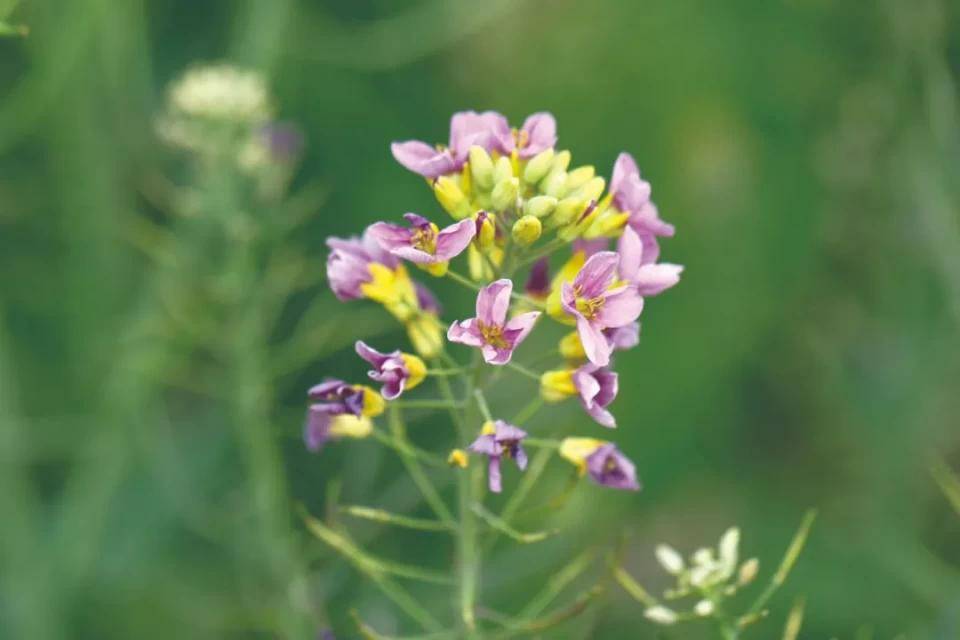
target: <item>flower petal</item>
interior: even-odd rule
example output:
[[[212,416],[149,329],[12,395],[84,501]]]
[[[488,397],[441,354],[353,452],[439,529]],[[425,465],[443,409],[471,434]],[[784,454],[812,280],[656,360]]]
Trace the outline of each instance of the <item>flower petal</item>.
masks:
[[[410,246],[412,238],[412,233],[408,228],[388,222],[376,222],[368,227],[368,233],[384,250],[392,252],[397,248]]]
[[[391,143],[391,151],[395,159],[404,167],[427,178],[433,179],[452,172],[458,170],[457,164],[449,151],[439,151],[435,148],[421,141],[406,141]]]
[[[598,312],[595,321],[604,327],[618,327],[630,324],[636,320],[643,310],[644,301],[633,286],[625,286],[620,288],[613,290],[605,296],[605,300]]]
[[[603,294],[613,281],[619,264],[619,255],[613,252],[606,251],[597,253],[590,257],[577,274],[573,282],[575,289],[578,289],[579,296],[585,298],[595,298]]]
[[[581,316],[577,318],[577,330],[587,358],[593,363],[599,366],[606,366],[609,362],[612,348],[600,328]]]
[[[476,325],[476,319],[472,318],[464,321],[454,321],[450,326],[447,333],[447,340],[463,344],[474,347],[481,347],[485,345],[483,337]]]
[[[513,285],[512,281],[508,279],[499,279],[479,291],[476,303],[476,316],[479,321],[488,326],[502,326],[505,321]]]
[[[526,133],[526,143],[518,152],[519,157],[527,159],[555,146],[557,139],[557,128],[554,116],[547,112],[537,112],[527,117],[522,127],[522,131]]]
[[[620,257],[619,270],[618,268],[620,278],[630,282],[634,281],[642,263],[643,247],[640,237],[633,229],[628,226],[624,230],[622,235],[618,243],[618,253]]]
[[[520,314],[510,320],[504,327],[504,336],[513,348],[519,345],[527,336],[533,328],[541,312],[537,311],[533,311]]]
[[[645,264],[637,272],[633,281],[639,294],[643,296],[654,296],[676,285],[679,281],[684,266],[667,263]]]
[[[438,260],[444,261],[449,260],[455,257],[465,250],[476,234],[476,225],[473,220],[467,219],[447,227],[439,232],[436,239],[436,249],[435,254]]]

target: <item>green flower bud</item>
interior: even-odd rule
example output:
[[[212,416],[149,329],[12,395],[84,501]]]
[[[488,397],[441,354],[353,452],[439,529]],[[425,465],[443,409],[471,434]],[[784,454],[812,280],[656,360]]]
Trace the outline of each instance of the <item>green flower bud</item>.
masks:
[[[566,193],[566,187],[567,175],[565,171],[558,169],[554,169],[546,176],[541,184],[541,191],[545,194],[557,198],[562,198]]]
[[[555,227],[564,226],[576,222],[579,217],[587,206],[587,202],[578,198],[566,198],[559,201],[554,212],[549,221],[551,225]]]
[[[510,178],[514,177],[513,172],[513,168],[509,158],[505,156],[501,156],[496,162],[494,166],[493,183],[496,185]]]
[[[551,168],[553,163],[555,154],[552,149],[548,149],[531,158],[524,169],[523,177],[524,181],[529,184],[535,184],[545,177]]]
[[[497,183],[492,192],[491,197],[493,206],[496,211],[503,211],[512,206],[515,205],[519,190],[519,179],[514,177],[510,177]]]
[[[556,154],[555,155],[553,164],[551,168],[553,170],[557,170],[566,172],[569,166],[571,159],[571,154],[567,149]]]
[[[530,215],[525,215],[518,220],[512,227],[512,236],[515,241],[522,246],[527,246],[534,243],[540,236],[542,232],[542,225],[538,217]]]
[[[585,165],[577,168],[569,172],[567,177],[566,186],[568,192],[575,190],[582,186],[594,177],[595,173],[595,168],[589,165]]]
[[[494,182],[494,165],[492,160],[486,150],[479,146],[472,146],[469,150],[469,162],[470,168],[474,182],[478,189],[482,191],[488,191],[493,188]]]
[[[578,197],[584,200],[593,200],[598,201],[603,193],[606,183],[603,177],[596,176],[587,181],[574,192],[571,192],[569,195]]]
[[[524,213],[539,218],[544,218],[553,212],[558,202],[555,197],[542,195],[544,196],[536,196],[526,201],[524,207]]]
[[[443,208],[452,216],[458,220],[465,218],[472,213],[470,203],[468,199],[461,189],[456,180],[448,176],[441,176],[434,182],[434,190],[435,196]]]

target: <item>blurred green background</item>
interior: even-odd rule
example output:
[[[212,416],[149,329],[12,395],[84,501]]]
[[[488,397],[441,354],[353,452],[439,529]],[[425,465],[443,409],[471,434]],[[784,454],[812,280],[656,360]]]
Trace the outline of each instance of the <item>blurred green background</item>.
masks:
[[[0,39],[0,594],[0,635],[11,638],[290,638],[331,624],[342,638],[358,637],[347,612],[353,607],[383,631],[410,630],[404,618],[348,566],[307,535],[288,505],[296,500],[320,515],[331,499],[423,512],[396,459],[372,442],[339,444],[314,457],[298,442],[305,387],[327,374],[357,380],[364,372],[350,345],[360,336],[385,349],[404,338],[372,304],[337,304],[322,280],[327,235],[352,235],[374,220],[414,211],[443,219],[428,189],[389,156],[390,140],[444,140],[451,112],[467,108],[500,110],[514,122],[539,109],[558,118],[560,145],[607,176],[618,151],[633,152],[677,238],[664,242],[664,259],[687,265],[681,286],[648,304],[641,347],[620,360],[617,443],[636,461],[646,490],[630,495],[581,486],[558,521],[568,533],[537,547],[501,543],[486,568],[483,602],[508,609],[540,587],[558,563],[588,545],[613,545],[626,530],[625,566],[652,590],[667,586],[652,551],[663,540],[685,551],[713,542],[728,525],[743,527],[743,553],[759,556],[768,576],[808,506],[821,511],[809,545],[765,624],[746,637],[777,638],[794,595],[808,598],[803,638],[960,638],[960,520],[929,473],[937,457],[960,469],[960,95],[960,8],[955,2],[695,1],[227,0],[24,0],[9,21],[30,26],[30,37]],[[308,142],[289,202],[308,221],[274,245],[279,266],[248,292],[262,307],[229,311],[190,290],[203,254],[165,263],[164,251],[201,227],[174,221],[163,204],[189,176],[153,134],[167,84],[192,62],[226,60],[265,72],[284,119],[298,123]],[[611,588],[597,608],[544,637],[655,638],[657,631],[623,592]],[[376,554],[443,569],[452,550],[429,534],[398,533],[352,522],[347,524]],[[414,440],[437,451],[451,444],[443,416],[425,414],[409,427]],[[446,589],[413,584],[411,589],[441,613],[449,597]],[[464,292],[439,284],[450,318],[472,303]],[[589,422],[560,407],[539,420],[575,420],[582,431]],[[662,638],[713,637],[694,625]],[[242,345],[247,326],[262,339],[252,351]],[[497,407],[519,407],[525,398],[496,396]],[[278,207],[262,215],[294,215]]]

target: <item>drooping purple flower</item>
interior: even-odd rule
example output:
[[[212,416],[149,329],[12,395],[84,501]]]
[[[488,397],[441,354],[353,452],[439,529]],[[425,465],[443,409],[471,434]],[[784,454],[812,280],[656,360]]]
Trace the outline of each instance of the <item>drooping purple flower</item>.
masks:
[[[640,322],[634,322],[622,327],[604,329],[604,334],[614,351],[631,349],[639,344],[640,326]]]
[[[513,139],[509,125],[505,117],[498,113],[490,111],[479,113],[472,111],[454,113],[451,119],[449,144],[446,148],[433,146],[416,140],[392,143],[391,150],[395,159],[406,168],[427,178],[432,179],[461,170],[466,160],[471,146],[480,146],[489,152],[494,150],[509,154],[507,148],[512,146]]]
[[[639,294],[643,296],[651,296],[656,295],[678,283],[683,267],[676,264],[647,262],[644,258],[644,248],[640,235],[631,228],[626,227],[618,243],[618,253],[620,257],[619,268],[620,278],[635,286]]]
[[[605,367],[601,367],[588,363],[575,370],[572,376],[573,383],[579,394],[580,401],[585,411],[597,422],[606,428],[616,428],[615,417],[606,409],[616,397],[618,392],[618,374]]]
[[[605,329],[622,327],[633,323],[643,310],[643,299],[631,284],[614,286],[620,258],[617,253],[606,251],[595,254],[582,267],[572,282],[563,283],[561,290],[561,302],[564,310],[575,318],[579,336],[588,359],[597,366],[607,366],[613,348],[604,333]]]
[[[500,420],[496,420],[492,423],[487,423],[482,434],[470,445],[469,450],[476,453],[488,456],[488,485],[490,490],[495,493],[500,493],[502,489],[501,474],[501,461],[504,456],[514,459],[519,469],[523,471],[527,465],[527,456],[521,444],[527,433],[519,428]]]
[[[436,264],[448,261],[462,252],[469,244],[476,232],[475,223],[471,220],[464,220],[449,226],[442,230],[427,219],[414,213],[405,213],[404,218],[411,224],[409,228],[385,222],[377,222],[369,227],[368,232],[379,244],[381,248],[396,256],[418,264]]]
[[[620,452],[614,444],[606,443],[601,445],[591,454],[586,459],[587,471],[592,479],[600,485],[616,489],[633,490],[640,490],[640,485],[637,479],[634,464]]]
[[[532,329],[541,312],[535,311],[520,314],[507,321],[507,316],[513,284],[509,279],[502,279],[494,282],[479,291],[476,303],[476,317],[452,323],[447,334],[449,340],[481,349],[485,361],[490,364],[503,365],[510,361],[513,351],[526,337]]]
[[[549,274],[549,261],[547,257],[543,257],[536,261],[531,268],[525,287],[526,294],[535,299],[540,300],[544,299],[550,294],[551,288],[551,282]]]
[[[368,372],[370,378],[383,384],[380,392],[385,400],[394,400],[407,388],[412,388],[418,385],[424,378],[426,369],[422,361],[415,356],[404,354],[398,350],[388,353],[382,353],[372,348],[362,341],[357,341],[354,346],[358,355],[372,365],[374,369]]]
[[[345,239],[333,237],[327,239],[327,245],[332,250],[327,260],[327,275],[331,288],[338,299],[345,301],[363,297],[360,286],[373,280],[368,267],[372,263],[379,263],[393,270],[399,263],[399,259],[381,248],[380,244],[372,237],[369,226],[361,238],[353,237]]]
[[[304,435],[305,444],[311,452],[318,452],[330,438],[330,426],[334,416],[348,414],[358,417],[362,415],[364,406],[364,392],[362,388],[358,388],[336,379],[328,379],[313,387],[308,392],[308,396],[314,402],[309,406]]]

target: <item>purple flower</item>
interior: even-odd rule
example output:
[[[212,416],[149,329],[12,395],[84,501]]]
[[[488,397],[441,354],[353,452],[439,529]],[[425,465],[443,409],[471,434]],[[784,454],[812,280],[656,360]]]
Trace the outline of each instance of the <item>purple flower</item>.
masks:
[[[490,111],[481,113],[468,111],[455,113],[451,119],[449,144],[447,148],[437,148],[420,141],[394,142],[390,147],[395,159],[406,168],[427,178],[432,179],[461,170],[466,161],[470,147],[476,145],[488,151],[499,151],[507,154],[514,143],[509,124],[505,117],[498,113]]]
[[[655,263],[659,255],[659,246],[656,237],[672,237],[675,232],[675,227],[661,220],[656,207],[650,199],[651,188],[648,182],[641,179],[639,170],[633,157],[627,153],[620,153],[615,164],[609,190],[613,196],[613,203],[619,210],[629,213],[628,225],[638,233],[643,244],[644,253],[648,262]]]
[[[543,257],[536,261],[531,268],[525,287],[525,292],[531,297],[538,300],[542,300],[549,296],[551,289],[551,283],[549,275],[549,261],[547,257]]]
[[[684,267],[673,264],[648,262],[645,258],[643,243],[640,236],[634,229],[626,227],[618,243],[618,253],[620,257],[619,268],[620,278],[635,286],[639,294],[643,296],[651,296],[656,295],[678,283]]]
[[[327,239],[327,245],[332,250],[327,260],[327,275],[331,288],[338,299],[345,301],[364,297],[360,286],[372,281],[369,265],[376,262],[393,270],[399,263],[398,259],[380,247],[368,228],[360,239],[355,237],[344,239],[333,237]]]
[[[304,435],[305,443],[309,451],[318,452],[328,440],[336,435],[332,432],[333,420],[344,415],[354,418],[362,418],[380,414],[383,410],[383,399],[367,387],[352,385],[336,379],[329,379],[309,389],[308,395],[312,403],[309,408]]]
[[[525,159],[531,158],[544,151],[553,148],[557,141],[556,122],[552,114],[545,112],[538,112],[527,117],[521,129],[513,134],[519,157]]]
[[[369,378],[382,383],[381,394],[385,400],[393,400],[400,396],[405,389],[412,389],[421,383],[426,375],[426,367],[421,359],[416,356],[405,354],[398,350],[390,353],[382,353],[370,347],[362,341],[356,341],[355,346],[356,353],[375,368],[368,372]]]
[[[520,314],[508,321],[506,320],[513,284],[509,279],[502,279],[494,282],[479,291],[476,303],[476,317],[452,323],[447,334],[448,340],[481,349],[485,361],[490,364],[501,365],[510,361],[513,351],[528,336],[541,312],[535,311]]]
[[[599,366],[607,366],[613,348],[604,333],[605,329],[622,327],[630,324],[638,318],[643,308],[643,299],[632,285],[614,286],[620,259],[617,253],[605,251],[593,255],[578,272],[572,283],[563,283],[561,291],[561,302],[564,310],[575,318],[579,336],[588,360]]]
[[[606,443],[601,445],[591,454],[586,459],[586,468],[591,478],[600,485],[616,489],[639,490],[640,486],[637,480],[634,464],[621,453],[613,443]]]
[[[616,422],[614,416],[606,409],[616,397],[618,392],[618,374],[606,368],[602,368],[592,364],[585,364],[577,369],[572,376],[573,383],[579,394],[581,403],[584,409],[593,419],[604,427],[615,428]]]
[[[381,248],[396,256],[418,264],[436,264],[448,261],[462,252],[472,240],[476,232],[475,223],[471,220],[463,220],[442,230],[425,218],[414,213],[405,213],[404,218],[411,224],[409,228],[385,222],[376,222],[368,230],[369,235],[377,241]]]
[[[604,329],[604,334],[614,351],[631,349],[639,344],[640,322],[634,322],[622,327]]]
[[[488,484],[491,492],[500,493],[502,489],[501,480],[501,460],[503,456],[514,459],[518,467],[522,471],[527,467],[527,456],[521,444],[527,433],[521,429],[500,420],[488,422],[484,425],[483,433],[468,447],[472,452],[488,456],[489,460],[488,469]]]

